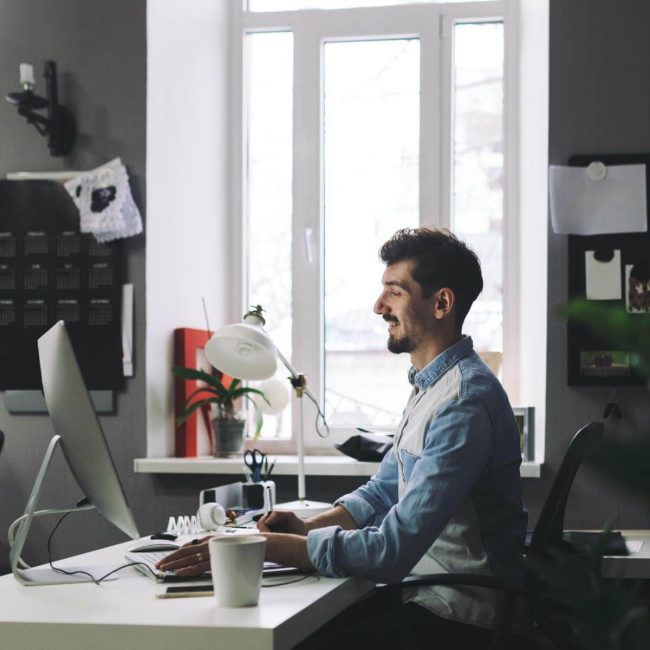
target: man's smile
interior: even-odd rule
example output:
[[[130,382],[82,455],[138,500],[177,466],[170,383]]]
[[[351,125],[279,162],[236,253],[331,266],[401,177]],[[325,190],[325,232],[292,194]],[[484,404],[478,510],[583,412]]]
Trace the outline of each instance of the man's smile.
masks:
[[[384,320],[388,323],[388,329],[389,331],[396,327],[398,324],[399,326],[399,322],[395,317],[391,317],[383,316]]]

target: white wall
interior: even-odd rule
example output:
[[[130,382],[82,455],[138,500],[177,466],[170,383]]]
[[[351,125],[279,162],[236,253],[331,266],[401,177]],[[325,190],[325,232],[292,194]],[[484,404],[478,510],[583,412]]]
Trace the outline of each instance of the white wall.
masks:
[[[173,455],[173,402],[171,366],[173,362],[173,329],[180,327],[206,328],[201,299],[205,297],[212,329],[227,322],[228,314],[228,167],[228,2],[212,0],[194,0],[181,4],[174,0],[148,0],[147,7],[147,206],[146,295],[147,456],[154,457]]]
[[[520,195],[519,209],[522,249],[520,253],[520,299],[519,322],[521,377],[519,400],[522,405],[535,405],[535,459],[541,461],[545,456],[546,424],[547,286],[548,216],[547,193],[549,98],[549,69],[548,60],[549,38],[549,0],[520,0],[520,129],[521,137],[519,181]]]

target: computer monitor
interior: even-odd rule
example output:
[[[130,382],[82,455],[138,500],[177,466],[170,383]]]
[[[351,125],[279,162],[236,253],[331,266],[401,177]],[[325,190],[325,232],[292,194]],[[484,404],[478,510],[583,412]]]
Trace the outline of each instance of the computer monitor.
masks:
[[[111,567],[65,567],[66,574],[50,568],[20,568],[20,556],[33,518],[48,468],[57,446],[61,446],[67,464],[91,505],[69,508],[69,512],[92,508],[96,508],[105,519],[134,539],[140,537],[112,458],[80,371],[64,322],[59,321],[37,340],[44,396],[55,432],[44,458],[10,552],[10,563],[15,577],[25,585],[50,584],[90,581],[92,577],[80,573],[69,575],[73,571],[83,571],[96,579],[109,571]],[[40,511],[44,514],[52,514],[52,511]]]

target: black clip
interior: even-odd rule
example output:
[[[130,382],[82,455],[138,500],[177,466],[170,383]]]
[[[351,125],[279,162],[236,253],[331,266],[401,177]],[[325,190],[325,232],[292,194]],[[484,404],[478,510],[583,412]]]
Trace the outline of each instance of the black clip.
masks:
[[[615,391],[613,391],[607,404],[604,410],[603,417],[605,420],[611,416],[616,419],[621,419],[622,415],[620,407],[617,402],[615,395]]]

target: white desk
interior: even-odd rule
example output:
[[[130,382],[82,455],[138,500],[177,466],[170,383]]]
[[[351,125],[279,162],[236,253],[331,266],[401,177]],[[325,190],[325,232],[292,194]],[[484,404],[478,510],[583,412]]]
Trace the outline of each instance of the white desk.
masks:
[[[0,649],[29,650],[41,647],[50,650],[131,650],[190,650],[207,648],[227,648],[231,650],[289,649],[372,589],[372,584],[361,580],[312,577],[296,584],[262,589],[259,607],[220,610],[210,597],[183,598],[163,600],[154,598],[159,585],[131,568],[121,571],[119,580],[105,583],[100,587],[90,584],[24,587],[10,575],[0,578]],[[622,531],[628,540],[642,542],[639,552],[626,557],[606,557],[602,571],[606,577],[650,579],[650,531]],[[122,564],[124,551],[131,543],[122,544],[57,562],[62,568],[67,565]]]
[[[650,580],[650,530],[621,530],[622,533],[628,546],[636,547],[640,546],[639,551],[626,556],[605,556],[603,560],[602,571],[603,576],[610,578],[637,579]]]
[[[33,650],[37,648],[60,650],[131,650],[190,650],[202,648],[227,648],[233,650],[264,650],[290,648],[372,589],[372,583],[356,579],[333,579],[313,576],[295,584],[262,589],[258,607],[234,609],[219,609],[211,597],[160,599],[154,597],[160,586],[131,567],[119,572],[119,579],[97,586],[91,583],[26,587],[20,584],[10,575],[0,578],[0,649]],[[57,562],[57,566],[75,565],[122,564],[124,551],[129,542]],[[295,579],[291,575],[283,580]]]

